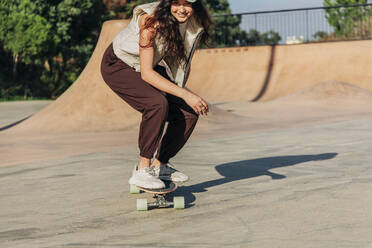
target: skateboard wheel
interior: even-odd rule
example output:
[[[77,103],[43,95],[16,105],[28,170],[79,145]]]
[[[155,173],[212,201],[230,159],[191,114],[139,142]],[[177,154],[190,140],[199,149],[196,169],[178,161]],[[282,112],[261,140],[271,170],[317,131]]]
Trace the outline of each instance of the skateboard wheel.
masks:
[[[136,185],[132,184],[130,186],[130,193],[133,194],[139,194],[140,192],[140,191]]]
[[[147,199],[137,199],[137,210],[140,211],[146,211],[148,210]]]
[[[185,207],[185,202],[184,197],[174,197],[174,208],[177,209],[184,209]]]

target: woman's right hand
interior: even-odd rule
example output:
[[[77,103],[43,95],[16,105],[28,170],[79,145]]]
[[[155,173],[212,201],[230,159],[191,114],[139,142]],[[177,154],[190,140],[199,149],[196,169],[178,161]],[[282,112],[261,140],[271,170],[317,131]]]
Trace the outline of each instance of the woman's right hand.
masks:
[[[199,115],[201,114],[206,116],[209,111],[209,109],[208,105],[202,98],[195,94],[189,91],[185,91],[187,92],[183,98],[188,105]]]

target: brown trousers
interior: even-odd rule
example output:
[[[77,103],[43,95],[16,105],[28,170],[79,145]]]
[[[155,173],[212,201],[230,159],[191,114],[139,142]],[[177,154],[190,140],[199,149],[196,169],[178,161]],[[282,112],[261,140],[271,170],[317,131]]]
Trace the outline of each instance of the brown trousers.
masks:
[[[198,119],[198,115],[181,98],[168,94],[157,89],[141,79],[141,74],[126,64],[115,55],[111,44],[105,51],[101,65],[101,72],[104,80],[111,89],[134,109],[142,113],[142,120],[140,125],[139,138],[139,142],[140,156],[151,159],[157,149],[156,159],[166,164],[170,158],[174,157],[187,141],[194,129]],[[156,66],[155,70],[169,80],[169,78],[164,67]],[[168,125],[164,135],[163,132],[166,121],[168,121]]]

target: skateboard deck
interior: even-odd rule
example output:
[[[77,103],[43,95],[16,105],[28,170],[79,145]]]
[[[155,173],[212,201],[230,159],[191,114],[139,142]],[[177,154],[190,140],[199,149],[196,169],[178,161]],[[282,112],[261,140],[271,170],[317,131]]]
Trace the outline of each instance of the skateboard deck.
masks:
[[[148,193],[159,194],[166,194],[170,193],[174,191],[178,188],[177,184],[171,181],[163,181],[165,185],[165,188],[157,189],[151,189],[145,188],[138,186],[137,187],[141,190]]]
[[[130,193],[135,194],[139,194],[141,191],[153,194],[154,202],[148,202],[147,199],[137,199],[137,211],[146,211],[152,208],[163,208],[172,207],[176,209],[185,209],[185,204],[184,197],[173,197],[173,201],[166,201],[166,195],[174,191],[178,188],[177,184],[171,181],[167,181],[163,180],[165,187],[160,189],[151,189],[140,187],[135,185],[131,185],[130,189]]]

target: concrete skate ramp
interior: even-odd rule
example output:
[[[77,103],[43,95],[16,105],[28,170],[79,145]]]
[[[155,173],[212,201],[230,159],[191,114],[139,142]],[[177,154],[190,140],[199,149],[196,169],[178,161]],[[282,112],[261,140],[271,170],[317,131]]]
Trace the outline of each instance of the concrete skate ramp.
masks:
[[[213,102],[226,101],[250,101],[254,100],[267,101],[291,94],[312,85],[327,81],[339,81],[348,83],[366,90],[372,91],[372,72],[369,68],[372,62],[372,41],[353,41],[351,42],[338,42],[313,44],[287,45],[272,47],[257,47],[227,48],[203,50],[198,50],[192,64],[193,71],[190,76],[188,87]]]
[[[193,60],[191,68],[191,72],[187,86],[189,88],[212,102],[229,101],[250,101],[258,95],[268,77],[267,73],[270,66],[270,60],[273,48],[269,47],[242,47],[240,48],[225,48],[201,50],[197,51]]]
[[[125,105],[122,100],[106,85],[102,78],[100,71],[100,65],[103,54],[105,50],[109,45],[116,34],[129,23],[125,20],[116,20],[104,23],[98,42],[92,56],[87,65],[79,77],[69,89],[54,102],[19,125],[7,130],[7,132],[45,132],[49,131],[53,132],[76,131],[92,131],[122,129],[138,122],[140,117],[138,113]]]
[[[213,49],[197,50],[192,63],[192,71],[187,86],[211,103],[232,102],[268,101],[293,94],[318,83],[329,81],[345,82],[351,85],[367,91],[372,90],[372,70],[368,69],[372,61],[372,41],[344,42],[282,46],[269,46]],[[103,131],[124,130],[133,126],[137,126],[140,119],[140,114],[132,109],[105,84],[100,73],[100,64],[103,53],[117,33],[125,27],[128,22],[124,20],[118,21],[109,21],[104,24],[97,45],[89,62],[75,83],[53,103],[23,122],[5,131],[11,133],[24,132],[28,133],[94,131]],[[236,120],[237,116],[229,112],[213,106],[211,115],[203,123],[217,123]],[[301,99],[304,95],[299,94],[291,96],[290,100]],[[359,96],[351,90],[349,100]],[[325,87],[319,87],[311,94],[318,94]],[[340,86],[332,84],[327,85],[327,89]],[[341,99],[345,96],[338,94],[337,98]],[[352,89],[346,86],[345,90]]]
[[[297,101],[333,101],[342,100],[352,102],[356,102],[361,101],[366,102],[372,100],[372,92],[344,82],[334,81],[327,81],[308,86],[294,93],[274,100],[275,102],[282,101],[294,102]]]

